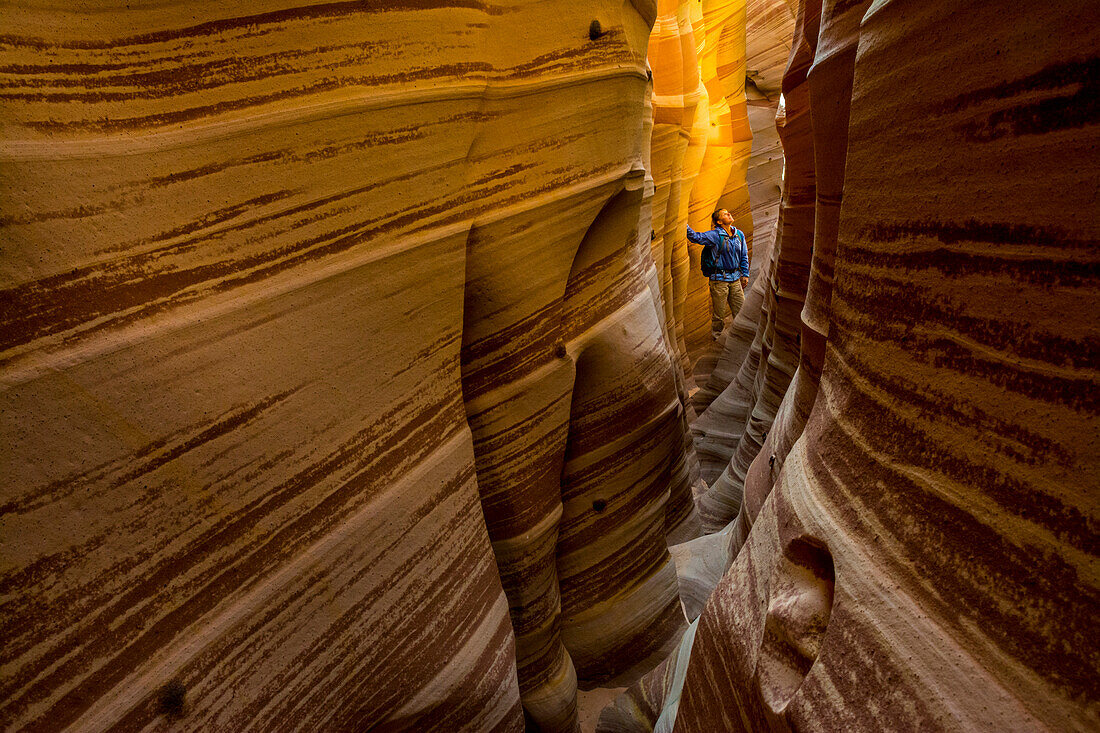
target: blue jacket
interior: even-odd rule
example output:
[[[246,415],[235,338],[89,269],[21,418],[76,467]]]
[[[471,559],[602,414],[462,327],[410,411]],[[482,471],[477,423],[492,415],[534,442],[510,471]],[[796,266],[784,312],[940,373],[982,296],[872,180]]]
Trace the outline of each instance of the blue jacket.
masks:
[[[687,237],[689,241],[704,246],[701,262],[703,274],[709,278],[733,282],[741,277],[749,277],[749,258],[744,233],[735,227],[731,227],[732,236],[726,234],[723,229],[717,228],[701,233],[696,232],[687,226]]]

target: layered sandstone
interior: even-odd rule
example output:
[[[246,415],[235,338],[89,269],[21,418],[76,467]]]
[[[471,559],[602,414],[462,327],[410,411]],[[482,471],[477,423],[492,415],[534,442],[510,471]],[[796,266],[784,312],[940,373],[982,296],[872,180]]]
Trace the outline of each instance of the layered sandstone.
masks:
[[[820,19],[820,1],[800,4],[790,58],[783,80],[785,111],[778,127],[786,162],[774,257],[767,279],[762,288],[763,302],[757,328],[760,350],[757,364],[746,367],[753,376],[751,389],[745,394],[745,380],[734,380],[708,408],[731,417],[743,427],[736,433],[727,429],[717,436],[707,435],[708,421],[703,419],[696,429],[697,441],[712,443],[712,453],[723,459],[727,452],[713,445],[737,441],[727,465],[699,501],[704,527],[712,532],[719,530],[735,517],[740,506],[747,469],[759,451],[798,366],[801,340],[799,319],[806,293],[814,234],[815,186],[812,125],[809,88],[806,78],[816,46]],[[720,431],[726,419],[716,425]],[[748,354],[756,359],[755,349]]]
[[[924,4],[895,0],[863,5],[826,1],[809,83],[812,96],[817,189],[814,257],[802,322],[799,375],[787,390],[764,451],[757,454],[746,484],[746,541],[701,614],[682,685],[673,689],[676,731],[751,730],[1090,730],[1097,727],[1096,642],[1090,628],[1100,603],[1097,563],[1098,408],[1090,398],[1100,381],[1094,313],[1099,305],[1095,171],[1065,162],[1088,159],[1100,141],[1087,90],[1100,35],[1081,26],[1073,3],[1055,3],[1023,16],[1008,2]],[[647,680],[633,693],[639,720],[660,720]],[[971,73],[946,78],[939,70],[965,65]],[[613,723],[632,705],[627,697],[607,719]],[[822,352],[820,378],[811,370]]]
[[[1020,12],[1012,3],[810,0],[732,0],[696,3],[317,4],[264,1],[80,10],[33,2],[2,11],[0,154],[0,432],[3,436],[0,721],[6,729],[352,729],[577,731],[576,687],[640,681],[601,717],[601,731],[1096,729],[1098,449],[1097,268],[1095,65],[1100,37],[1065,0]],[[707,306],[682,229],[719,204],[755,220],[754,284],[744,309],[716,348],[699,337]],[[775,138],[747,139],[775,119],[788,159],[781,207],[775,204]],[[696,499],[713,534],[698,539],[691,407],[708,490]]]
[[[752,140],[745,176],[751,210],[749,238],[752,249],[750,260],[750,288],[746,293],[746,303],[732,325],[720,347],[695,362],[693,376],[698,389],[692,396],[693,407],[700,416],[737,375],[754,340],[764,283],[757,277],[760,272],[767,273],[776,231],[783,171],[783,153],[777,133],[776,116],[784,117],[780,107],[781,80],[790,47],[795,19],[783,0],[748,3],[746,17],[746,50],[747,84],[746,109]],[[708,455],[708,441],[696,442],[704,478],[712,482],[726,465],[732,450],[737,438],[718,440],[715,446],[726,455]],[[706,433],[722,432],[719,425],[711,425]],[[755,367],[758,359],[749,362]]]
[[[691,364],[685,339],[684,312],[690,274],[687,244],[683,229],[687,222],[687,202],[707,147],[709,123],[707,91],[700,77],[696,25],[702,26],[702,15],[698,5],[676,0],[661,0],[657,6],[658,14],[648,45],[648,56],[653,82],[651,157],[648,168],[653,179],[654,193],[650,203],[653,244],[652,256],[658,271],[663,307],[670,339],[678,354],[681,370],[686,374],[691,374]]]
[[[652,193],[645,180],[646,46],[656,10],[645,3],[513,3],[435,7],[265,2],[140,6],[94,13],[33,5],[4,10],[3,76],[3,305],[4,561],[3,722],[5,727],[147,727],[164,718],[190,730],[258,727],[520,730],[525,713],[547,730],[574,730],[576,684],[620,675],[676,644],[683,622],[666,536],[692,536],[691,459],[679,354],[670,344],[642,217]]]
[[[763,86],[774,93],[770,100],[753,87],[754,102],[774,110],[778,95],[774,56],[776,47],[788,48],[791,17],[782,0],[746,4],[745,0],[718,0],[696,3],[670,1],[658,4],[658,18],[648,47],[654,82],[654,121],[652,148],[654,257],[659,273],[667,323],[691,392],[697,386],[692,380],[705,382],[714,362],[709,325],[709,298],[706,279],[699,271],[700,247],[686,242],[685,224],[702,231],[710,228],[710,213],[720,206],[734,213],[737,225],[746,232],[753,258],[754,218],[761,201],[752,199],[748,170],[752,164],[753,134],[750,119],[761,123],[762,117],[751,115],[746,90],[746,63],[754,64]],[[768,42],[757,45],[760,57],[747,60],[745,31],[749,6],[759,29]],[[772,183],[778,180],[780,168],[774,165],[767,168]],[[765,143],[774,136],[768,131],[760,150],[772,149]]]
[[[828,335],[835,252],[843,190],[853,72],[860,20],[869,5],[869,1],[855,4],[824,0],[821,11],[821,28],[815,59],[808,76],[812,106],[816,188],[813,252],[805,302],[801,317],[801,343],[798,366],[789,388],[784,395],[773,426],[747,471],[741,505],[730,541],[733,555],[739,549],[795,442],[800,437],[817,396]]]

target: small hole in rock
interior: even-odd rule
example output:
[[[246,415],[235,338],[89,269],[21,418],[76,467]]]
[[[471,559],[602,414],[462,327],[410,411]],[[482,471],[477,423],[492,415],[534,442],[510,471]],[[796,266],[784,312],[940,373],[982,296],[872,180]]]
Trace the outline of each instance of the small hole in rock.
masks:
[[[567,355],[567,349],[563,343],[558,343],[555,347],[555,356],[558,358],[565,358]]]
[[[159,693],[158,704],[158,712],[168,717],[173,718],[182,716],[185,704],[186,689],[184,685],[177,680],[172,680],[162,687]]]
[[[601,25],[598,20],[593,20],[589,27],[589,36],[590,40],[597,40],[603,33]]]
[[[594,510],[598,513],[603,512],[606,508],[607,504],[606,500],[598,499],[594,500],[592,505]]]
[[[788,544],[774,569],[767,592],[768,608],[758,654],[756,674],[761,698],[771,715],[781,715],[817,659],[829,624],[834,595],[835,571],[832,555],[819,539],[803,535]]]

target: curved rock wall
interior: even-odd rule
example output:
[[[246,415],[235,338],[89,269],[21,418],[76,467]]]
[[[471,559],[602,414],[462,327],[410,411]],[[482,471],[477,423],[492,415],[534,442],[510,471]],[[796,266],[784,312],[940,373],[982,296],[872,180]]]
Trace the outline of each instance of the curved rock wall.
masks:
[[[752,202],[752,217],[774,223],[778,208],[783,157],[775,127],[776,108],[783,112],[778,98],[783,66],[774,59],[776,47],[783,49],[782,60],[786,59],[795,18],[783,0],[747,3],[747,18],[739,18],[736,3],[711,6],[711,12],[720,12],[726,23],[721,33],[722,48],[728,53],[731,32],[744,23],[757,29],[757,36],[747,44],[758,53],[739,64],[720,54],[725,63],[724,86],[739,74],[743,80],[745,67],[754,69],[759,87],[774,95],[771,100],[763,96],[754,84],[752,105],[744,104],[744,82],[739,90],[741,114],[754,123],[751,157],[742,153],[737,165],[748,169],[748,192]],[[607,732],[668,730],[675,719],[675,699],[682,684],[695,627],[691,626],[675,655],[649,672],[601,715],[597,729]],[[753,286],[746,296],[746,303],[726,334],[720,359],[713,351],[695,362],[695,376],[707,386],[694,392],[691,403],[705,407],[702,395],[721,377],[719,372],[733,362],[734,370],[744,362],[754,367],[747,379],[750,387],[758,360],[744,360],[751,342],[772,263],[774,232],[758,231],[758,245],[753,253]],[[704,537],[674,546],[671,550],[676,560],[681,602],[689,619],[697,618],[703,602],[729,563],[723,554],[709,552],[718,536]],[[692,223],[702,228],[709,225],[709,215],[720,194],[714,193],[712,203],[696,210],[703,221]],[[728,180],[744,188],[745,173],[730,175]],[[706,444],[696,439],[696,448],[706,452]],[[701,417],[717,423],[710,410]],[[709,313],[709,304],[703,303],[703,316]],[[697,4],[701,17],[706,6]],[[759,357],[759,338],[754,349]]]
[[[809,88],[806,78],[817,43],[820,15],[820,1],[800,4],[789,63],[783,79],[785,113],[778,127],[785,154],[786,168],[773,265],[763,289],[763,305],[758,326],[760,348],[758,365],[746,367],[753,373],[752,390],[744,395],[745,379],[732,382],[709,408],[738,420],[743,413],[748,418],[736,434],[725,428],[725,423],[702,421],[696,429],[697,441],[710,444],[710,453],[724,459],[729,445],[734,444],[728,464],[699,501],[705,529],[717,532],[735,517],[741,501],[747,469],[759,451],[798,365],[800,347],[799,318],[806,292],[813,241],[815,189],[813,142]],[[707,435],[708,428],[719,431],[717,435]]]
[[[753,137],[746,97],[746,44],[747,3],[743,0],[694,3],[669,1],[658,5],[658,19],[649,43],[649,58],[654,80],[654,125],[652,143],[654,259],[661,272],[661,287],[668,325],[685,375],[704,382],[714,363],[709,327],[709,297],[706,278],[699,272],[700,247],[687,243],[683,226],[689,223],[698,230],[710,229],[710,213],[719,206],[729,208],[748,237],[752,257],[755,209],[750,199],[747,170],[752,163]],[[751,3],[757,26],[770,42],[759,45],[761,58],[751,60],[763,87],[774,93],[771,101],[763,97],[764,107],[773,106],[778,95],[774,56],[776,47],[789,48],[790,14],[782,0]],[[773,182],[779,179],[781,168],[773,165],[767,172]],[[688,381],[688,390],[694,393],[696,385]]]
[[[802,314],[799,365],[778,409],[774,424],[747,471],[742,502],[737,518],[737,528],[730,537],[732,554],[736,554],[777,477],[793,445],[801,435],[818,392],[829,329],[830,305],[837,234],[843,191],[853,70],[861,19],[870,1],[854,4],[824,0],[821,13],[821,29],[814,63],[807,76],[812,104],[816,188],[817,192],[812,258],[805,304]]]
[[[684,624],[665,538],[695,534],[684,380],[651,284],[658,279],[641,222],[653,192],[645,182],[646,45],[656,8],[638,3],[363,4],[264,2],[159,5],[92,13],[29,4],[3,11],[2,267],[4,488],[2,581],[5,590],[1,720],[5,728],[141,728],[163,717],[191,730],[263,727],[520,730],[525,714],[547,730],[575,730],[575,685],[623,674],[672,648]]]
[[[834,280],[817,246],[802,327],[827,337],[819,389],[800,439],[791,447],[774,486],[754,462],[747,491],[763,502],[746,542],[702,612],[680,697],[674,730],[1092,730],[1099,724],[1095,660],[1100,650],[1090,628],[1100,605],[1097,557],[1098,412],[1093,400],[1100,377],[1094,317],[1100,301],[1096,170],[1066,162],[1090,159],[1100,139],[1089,91],[1100,35],[1081,26],[1075,3],[1053,3],[1023,17],[1008,2],[927,4],[888,0],[869,4],[855,38],[857,4],[826,1],[811,79],[819,187],[816,233],[826,253],[838,218]],[[845,76],[849,62],[854,70],[844,169]],[[972,73],[947,79],[936,71],[969,62]]]
[[[750,289],[746,293],[746,303],[732,325],[719,349],[710,351],[695,363],[693,377],[698,388],[692,396],[693,406],[699,416],[736,376],[754,339],[758,312],[763,294],[763,280],[756,275],[768,272],[771,253],[775,238],[783,174],[783,153],[776,126],[776,117],[785,115],[779,109],[780,85],[791,42],[795,17],[790,13],[784,0],[748,3],[746,14],[746,112],[753,139],[745,176],[752,216],[750,271]],[[729,457],[717,459],[700,453],[701,464],[708,481],[713,481],[725,466]],[[783,54],[778,62],[775,57],[780,50]]]
[[[0,722],[7,729],[445,729],[577,731],[577,685],[626,684],[657,664],[600,722],[606,730],[1091,730],[1100,725],[1096,679],[1098,420],[1098,296],[1095,73],[1100,38],[1067,0],[1020,12],[1012,3],[802,2],[778,119],[788,167],[776,246],[755,246],[756,283],[719,353],[696,337],[701,279],[682,234],[685,221],[718,203],[743,213],[768,206],[775,156],[748,157],[748,127],[771,116],[786,8],[782,2],[472,3],[260,3],[151,4],[93,12],[28,2],[2,11],[0,147],[0,429],[3,435]],[[693,493],[699,469],[687,430],[693,378],[704,384],[697,440],[711,487],[698,504],[715,534],[666,549],[699,533]]]
[[[485,102],[489,79],[531,79],[522,59],[486,58],[478,69],[464,63],[497,15],[475,7],[441,18],[409,8],[370,13],[353,4],[304,5],[264,2],[122,8],[100,15],[25,6],[4,11],[3,243],[3,552],[4,618],[1,720],[5,729],[139,729],[166,718],[190,729],[354,727],[368,721],[398,730],[438,724],[514,731],[522,728],[512,629],[482,514],[459,376],[467,231],[487,198],[503,206],[511,195],[491,174],[500,162],[471,165],[467,157],[483,122],[510,114]],[[437,66],[411,64],[425,46],[436,48]]]
[[[698,5],[677,0],[661,0],[658,4],[658,16],[648,43],[649,61],[653,83],[653,120],[650,170],[654,184],[652,203],[652,254],[660,276],[662,299],[670,340],[678,353],[682,372],[691,374],[684,328],[684,305],[688,283],[689,264],[686,240],[681,231],[686,222],[686,212],[681,201],[687,198],[705,154],[709,121],[706,89],[700,79],[695,24],[701,24],[701,9],[694,20],[692,12]]]

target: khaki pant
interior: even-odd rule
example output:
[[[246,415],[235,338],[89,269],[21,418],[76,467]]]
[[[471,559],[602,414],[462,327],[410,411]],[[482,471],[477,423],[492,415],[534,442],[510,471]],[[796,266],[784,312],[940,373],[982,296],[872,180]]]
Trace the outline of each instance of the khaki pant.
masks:
[[[717,339],[721,334],[724,327],[724,319],[728,312],[735,318],[744,303],[744,294],[743,289],[739,281],[731,282],[724,282],[711,279],[709,283],[712,313],[711,329],[713,338]]]

